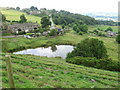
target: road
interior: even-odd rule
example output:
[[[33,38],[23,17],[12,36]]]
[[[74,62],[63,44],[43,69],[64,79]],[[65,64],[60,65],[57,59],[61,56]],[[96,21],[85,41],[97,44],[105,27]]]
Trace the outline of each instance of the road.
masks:
[[[23,37],[23,35],[13,35],[11,36],[2,36],[2,38],[10,38],[19,37]]]

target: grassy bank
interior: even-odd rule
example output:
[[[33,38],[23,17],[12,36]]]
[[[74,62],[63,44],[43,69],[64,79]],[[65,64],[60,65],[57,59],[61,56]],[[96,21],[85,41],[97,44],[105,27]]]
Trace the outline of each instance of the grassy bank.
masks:
[[[43,46],[58,45],[56,44],[61,45],[59,44],[63,45],[61,44],[75,45],[81,41],[82,40],[86,38],[96,38],[103,41],[107,49],[109,57],[115,60],[118,60],[118,45],[115,40],[115,38],[110,38],[104,37],[94,36],[87,34],[81,36],[76,34],[74,31],[69,31],[71,32],[64,34],[66,35],[54,37],[47,37],[43,36],[36,38],[29,39],[22,37],[11,38],[7,38],[2,40],[3,46],[2,48],[4,52],[8,51],[11,52],[25,49],[30,48],[34,48]]]
[[[63,60],[59,58],[50,58],[37,56],[27,55],[15,55],[11,54],[11,59],[12,63],[14,80],[16,88],[113,88],[118,87],[118,72],[114,72],[110,71],[97,69],[83,66],[66,63],[65,60]],[[3,54],[2,59],[0,56],[0,58],[2,61],[2,70],[1,69],[0,72],[2,71],[2,86],[4,88],[9,88],[7,75],[6,68],[5,58]]]

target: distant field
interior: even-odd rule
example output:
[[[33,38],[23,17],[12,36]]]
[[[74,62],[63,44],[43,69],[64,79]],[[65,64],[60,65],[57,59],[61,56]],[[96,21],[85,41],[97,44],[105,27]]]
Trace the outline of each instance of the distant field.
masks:
[[[24,14],[26,17],[29,23],[30,22],[36,22],[37,21],[40,25],[40,22],[41,18],[36,16],[31,15],[27,15],[27,14],[20,11],[13,10],[9,10],[3,9],[1,10],[2,14],[4,14],[5,15],[7,20],[14,21],[12,20],[19,21],[20,19],[20,15]]]
[[[113,26],[103,25],[100,25],[96,26],[89,26],[89,30],[91,31],[96,29],[99,28],[104,31],[105,30],[109,27],[111,27],[113,30],[113,32],[118,32],[118,26]]]
[[[118,73],[120,72],[114,72],[105,70],[97,69],[89,67],[67,63],[63,59],[59,58],[50,58],[37,56],[27,55],[17,55],[9,54],[12,56],[11,60],[13,69],[13,73],[15,85],[16,88],[113,88],[118,87]],[[8,79],[7,75],[5,58],[4,54],[1,58],[1,54],[0,57],[1,61],[2,59],[2,68],[0,71],[2,74],[2,85],[1,87],[5,88],[9,88]]]

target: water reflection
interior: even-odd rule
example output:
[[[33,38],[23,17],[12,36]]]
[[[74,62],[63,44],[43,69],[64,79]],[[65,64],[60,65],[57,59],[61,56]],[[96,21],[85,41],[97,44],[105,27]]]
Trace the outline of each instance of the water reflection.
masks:
[[[51,48],[52,52],[55,52],[57,49],[56,45],[52,45]]]
[[[52,46],[47,48],[42,47],[34,49],[29,49],[16,52],[12,53],[15,54],[28,54],[40,56],[54,57],[58,57],[58,56],[63,58],[64,59],[65,59],[67,54],[72,51],[74,47],[70,45],[54,45],[56,46]]]

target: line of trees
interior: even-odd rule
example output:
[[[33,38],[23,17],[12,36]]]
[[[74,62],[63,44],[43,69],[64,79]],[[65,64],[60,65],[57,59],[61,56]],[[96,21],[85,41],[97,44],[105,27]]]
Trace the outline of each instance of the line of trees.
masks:
[[[67,25],[75,23],[79,23],[81,21],[85,24],[90,25],[94,25],[99,23],[95,20],[95,19],[88,16],[83,16],[85,15],[71,13],[63,10],[59,11],[59,12],[54,10],[54,14],[51,10],[52,14],[52,16],[53,20],[56,25]]]

